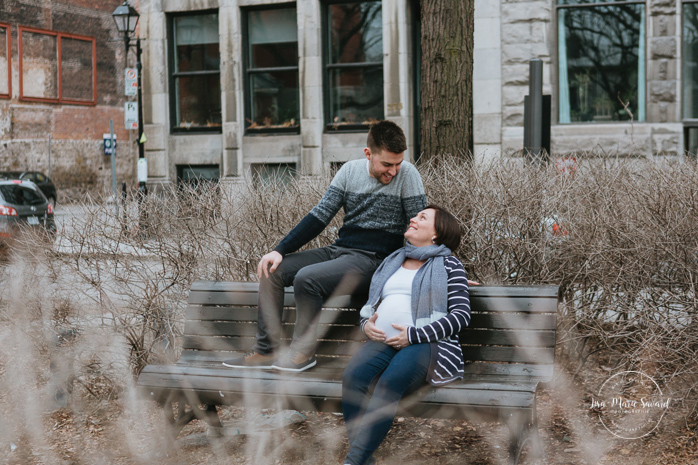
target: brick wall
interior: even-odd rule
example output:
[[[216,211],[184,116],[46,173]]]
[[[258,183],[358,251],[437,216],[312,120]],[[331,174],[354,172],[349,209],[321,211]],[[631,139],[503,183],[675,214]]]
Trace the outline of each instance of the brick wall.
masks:
[[[59,201],[78,197],[88,192],[94,194],[110,188],[111,170],[109,157],[103,156],[102,135],[109,132],[109,119],[113,120],[118,143],[117,158],[117,179],[119,184],[124,180],[130,188],[136,185],[136,164],[138,152],[136,131],[125,131],[123,109],[126,98],[123,94],[125,55],[123,42],[109,42],[110,38],[119,38],[111,14],[123,0],[2,0],[0,4],[0,21],[11,24],[12,51],[11,55],[12,75],[12,99],[0,99],[0,169],[28,169],[48,171],[48,137],[52,135],[51,156],[51,176],[59,191]],[[96,105],[77,105],[41,102],[30,102],[19,99],[18,28],[22,26],[94,37],[96,42],[97,96]],[[91,81],[85,79],[85,64],[91,65],[91,57],[80,56],[67,63],[63,83],[64,98],[84,94],[91,89]],[[26,89],[50,89],[52,84],[41,81],[55,79],[44,65],[32,68],[29,62],[23,75]],[[129,55],[129,66],[136,66],[132,51]]]

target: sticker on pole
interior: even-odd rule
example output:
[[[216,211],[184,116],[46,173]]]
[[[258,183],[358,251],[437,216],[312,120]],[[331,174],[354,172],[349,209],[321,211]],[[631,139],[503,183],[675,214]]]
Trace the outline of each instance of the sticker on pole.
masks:
[[[125,125],[125,129],[130,130],[139,128],[138,119],[138,102],[126,102],[124,109]]]
[[[147,159],[145,158],[139,158],[137,164],[137,174],[138,182],[147,182],[148,178],[147,173]]]
[[[136,96],[138,88],[138,73],[136,68],[127,68],[125,71],[125,96]]]
[[[596,412],[602,425],[614,436],[624,439],[639,439],[649,434],[657,428],[662,418],[668,409],[671,399],[664,396],[658,384],[647,374],[637,371],[624,371],[615,374],[605,381],[600,388],[596,397],[592,397],[591,404],[591,410]]]
[[[109,156],[116,153],[115,148],[116,150],[116,135],[113,136],[113,146],[112,143],[111,133],[103,133],[103,139],[104,155]]]

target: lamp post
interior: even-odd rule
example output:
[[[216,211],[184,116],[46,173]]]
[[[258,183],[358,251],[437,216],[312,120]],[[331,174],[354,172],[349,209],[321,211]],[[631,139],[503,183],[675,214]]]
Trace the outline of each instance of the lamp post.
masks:
[[[128,4],[128,1],[124,1],[124,3],[115,9],[112,15],[119,33],[123,34],[123,39],[125,44],[126,56],[127,63],[129,47],[132,47],[130,34],[134,34],[140,16],[136,9]],[[143,121],[142,88],[141,81],[142,67],[141,56],[142,52],[140,43],[141,39],[136,37],[132,40],[135,42],[137,65],[136,63],[137,75],[138,129],[138,137],[139,159],[145,159],[143,139]],[[147,194],[147,188],[145,180],[139,180],[139,192],[142,196]]]

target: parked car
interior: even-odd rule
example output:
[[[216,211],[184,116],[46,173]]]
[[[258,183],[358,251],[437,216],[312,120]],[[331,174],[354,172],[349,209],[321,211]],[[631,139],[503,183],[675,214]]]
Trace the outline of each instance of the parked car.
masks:
[[[53,205],[36,185],[30,181],[16,180],[0,180],[0,240],[14,237],[22,226],[44,229],[51,236],[55,235],[56,230]]]
[[[44,173],[36,171],[0,171],[0,179],[17,179],[25,181],[31,181],[40,189],[51,204],[55,205],[57,198],[56,188],[49,177],[44,174]]]

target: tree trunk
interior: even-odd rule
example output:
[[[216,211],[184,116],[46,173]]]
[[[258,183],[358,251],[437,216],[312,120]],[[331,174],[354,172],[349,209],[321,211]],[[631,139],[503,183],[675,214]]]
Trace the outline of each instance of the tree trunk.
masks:
[[[464,157],[472,161],[473,143],[473,92],[472,88],[474,25],[474,0],[420,0],[421,12],[421,46],[422,52],[421,75],[421,159],[424,161],[447,154]]]

